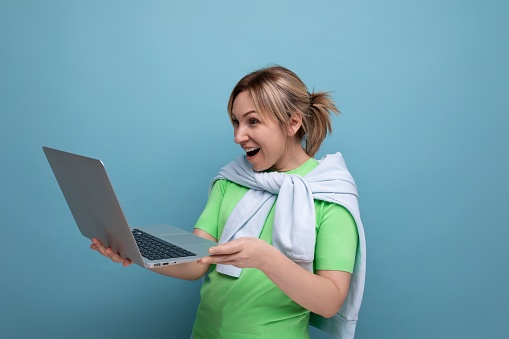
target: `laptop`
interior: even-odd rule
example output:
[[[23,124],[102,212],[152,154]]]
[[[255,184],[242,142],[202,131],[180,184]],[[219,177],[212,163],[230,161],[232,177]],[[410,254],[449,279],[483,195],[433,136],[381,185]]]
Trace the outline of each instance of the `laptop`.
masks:
[[[177,227],[169,225],[155,225],[131,228],[128,224],[114,191],[103,164],[100,160],[78,155],[47,147],[43,147],[44,152],[80,231],[88,239],[97,238],[106,246],[117,252],[122,256],[143,267],[150,268],[195,261],[208,255],[209,248],[216,245],[215,242],[204,239]]]

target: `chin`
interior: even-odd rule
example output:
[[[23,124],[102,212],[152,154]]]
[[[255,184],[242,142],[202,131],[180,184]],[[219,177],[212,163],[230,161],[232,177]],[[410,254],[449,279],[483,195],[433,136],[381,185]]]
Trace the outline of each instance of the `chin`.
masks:
[[[247,159],[250,163],[252,166],[254,171],[259,172],[261,172],[269,170],[274,166],[274,164],[266,161],[267,160],[259,156],[258,158],[259,154],[256,155],[254,159]]]
[[[258,165],[251,163],[252,166],[254,171],[258,172],[262,172],[267,170],[271,167],[269,166]]]
[[[257,172],[262,172],[267,170],[268,168],[261,167],[257,167],[253,166],[253,170]]]

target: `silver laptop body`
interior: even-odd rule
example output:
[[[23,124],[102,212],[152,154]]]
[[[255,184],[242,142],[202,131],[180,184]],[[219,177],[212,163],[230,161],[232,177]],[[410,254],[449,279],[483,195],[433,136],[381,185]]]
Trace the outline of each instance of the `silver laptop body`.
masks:
[[[208,255],[208,249],[216,244],[179,228],[168,225],[160,225],[137,227],[135,229],[145,232],[167,243],[173,244],[191,253],[183,257],[159,259],[150,259],[142,255],[133,235],[133,231],[129,226],[121,208],[103,164],[100,160],[82,156],[46,147],[42,147],[81,233],[89,239],[97,238],[106,246],[117,252],[122,256],[143,267],[151,268],[194,261]]]

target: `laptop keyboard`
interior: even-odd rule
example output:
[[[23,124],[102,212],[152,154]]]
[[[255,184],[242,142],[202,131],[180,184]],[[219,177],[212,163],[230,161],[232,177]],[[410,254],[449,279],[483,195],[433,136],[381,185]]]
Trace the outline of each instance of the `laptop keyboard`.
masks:
[[[195,254],[163,240],[159,238],[153,236],[143,231],[137,229],[133,229],[132,233],[142,255],[143,256],[151,260],[159,260],[177,258],[185,257],[190,256],[194,256]]]

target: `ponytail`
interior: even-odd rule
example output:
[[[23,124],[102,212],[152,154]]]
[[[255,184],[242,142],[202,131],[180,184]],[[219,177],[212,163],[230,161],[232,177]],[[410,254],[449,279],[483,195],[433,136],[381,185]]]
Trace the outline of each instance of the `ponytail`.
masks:
[[[330,96],[329,92],[318,92],[309,94],[310,100],[309,109],[305,112],[303,112],[301,129],[298,133],[298,135],[301,139],[305,152],[311,157],[313,157],[319,149],[327,134],[332,132],[332,126],[331,113],[339,114],[340,113]]]

